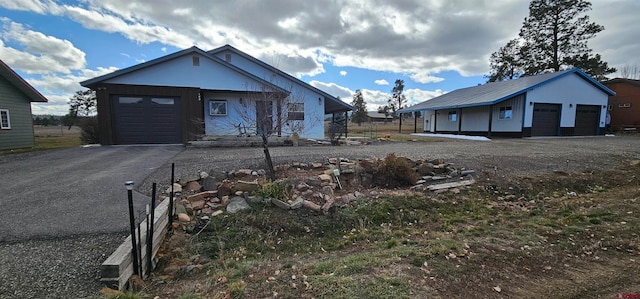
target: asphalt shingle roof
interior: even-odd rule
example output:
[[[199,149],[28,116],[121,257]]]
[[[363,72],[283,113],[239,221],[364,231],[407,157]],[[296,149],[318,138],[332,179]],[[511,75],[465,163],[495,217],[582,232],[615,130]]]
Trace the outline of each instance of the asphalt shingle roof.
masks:
[[[569,70],[526,77],[505,81],[487,83],[482,85],[458,89],[448,93],[400,110],[399,113],[405,113],[426,110],[432,110],[453,109],[479,106],[492,105],[506,100],[521,94],[557,79],[575,73],[604,92],[610,95],[614,95],[614,92],[579,69],[575,68]]]

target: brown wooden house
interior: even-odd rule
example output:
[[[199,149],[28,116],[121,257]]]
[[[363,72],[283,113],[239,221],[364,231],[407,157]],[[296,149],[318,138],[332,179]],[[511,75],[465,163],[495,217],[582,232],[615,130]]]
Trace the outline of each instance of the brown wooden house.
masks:
[[[628,128],[633,128],[640,129],[640,80],[620,78],[616,78],[603,83],[617,94],[609,97],[609,103],[608,107],[611,119],[611,124],[612,129],[617,130]]]

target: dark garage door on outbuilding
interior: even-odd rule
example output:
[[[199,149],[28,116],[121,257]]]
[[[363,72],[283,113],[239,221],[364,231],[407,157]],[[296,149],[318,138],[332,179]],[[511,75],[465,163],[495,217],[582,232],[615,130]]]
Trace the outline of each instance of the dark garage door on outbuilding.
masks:
[[[559,131],[559,125],[561,106],[560,104],[554,104],[536,103],[534,106],[533,118],[532,131],[531,136],[557,136]]]
[[[598,133],[599,122],[600,112],[600,105],[577,105],[576,108],[575,131],[575,135],[580,136],[584,136],[597,135]]]
[[[172,97],[128,96],[115,97],[112,101],[114,116],[114,128],[115,144],[175,144],[182,143],[180,113],[180,99]]]

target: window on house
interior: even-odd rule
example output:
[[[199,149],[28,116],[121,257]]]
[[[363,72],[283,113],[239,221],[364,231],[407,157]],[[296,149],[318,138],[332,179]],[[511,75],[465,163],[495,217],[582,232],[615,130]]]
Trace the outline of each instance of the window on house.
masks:
[[[225,100],[210,100],[209,105],[210,111],[210,115],[215,116],[223,116],[227,115],[227,101]]]
[[[192,65],[194,66],[198,66],[200,65],[200,61],[198,56],[193,56],[192,59]]]
[[[631,107],[631,103],[622,103],[624,104],[619,104],[618,107],[621,108],[629,108]]]
[[[448,120],[454,122],[458,121],[457,120],[457,112],[455,111],[452,111],[448,112]]]
[[[505,120],[512,119],[512,107],[510,106],[506,106],[504,107],[500,107],[499,114],[499,119],[501,120]]]
[[[139,104],[143,103],[143,98],[141,97],[119,97],[118,100],[119,104]]]
[[[608,104],[608,106],[607,110],[611,111],[612,109],[613,111],[613,105],[612,104]]]
[[[11,129],[10,119],[9,110],[5,109],[0,109],[0,129]]]
[[[288,106],[288,117],[287,115],[288,120],[304,120],[304,103],[289,103]]]
[[[174,105],[175,101],[173,98],[152,98],[151,101],[153,104],[168,105]]]

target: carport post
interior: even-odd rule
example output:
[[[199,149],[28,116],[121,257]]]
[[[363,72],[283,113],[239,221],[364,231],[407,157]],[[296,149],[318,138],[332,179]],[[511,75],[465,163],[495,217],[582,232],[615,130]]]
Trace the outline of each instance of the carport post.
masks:
[[[135,221],[133,207],[133,197],[132,193],[134,182],[132,181],[126,181],[125,184],[127,190],[128,196],[129,217],[130,219],[130,229],[132,246],[133,266],[134,274],[139,275],[138,257],[137,252],[137,247],[135,227]]]

